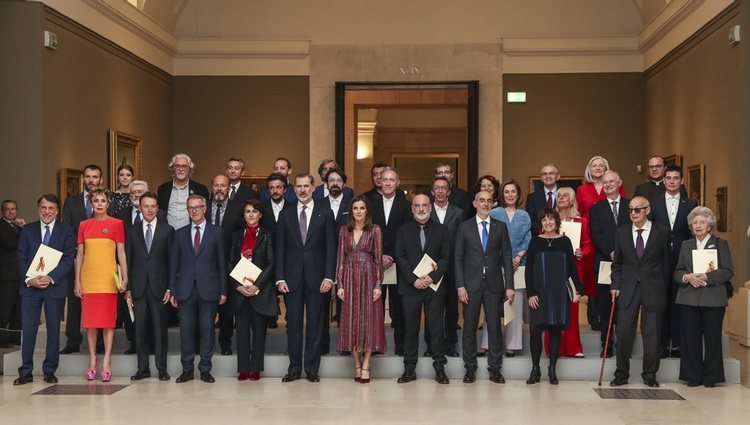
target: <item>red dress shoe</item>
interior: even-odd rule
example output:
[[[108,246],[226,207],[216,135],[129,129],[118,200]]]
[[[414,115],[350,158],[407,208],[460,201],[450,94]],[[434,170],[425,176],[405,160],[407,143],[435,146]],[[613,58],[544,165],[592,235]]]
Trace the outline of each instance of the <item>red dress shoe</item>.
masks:
[[[251,379],[251,373],[249,372],[240,372],[237,377],[238,381],[245,381]]]
[[[254,371],[249,373],[249,380],[254,381],[258,381],[260,378],[260,374],[258,371]]]

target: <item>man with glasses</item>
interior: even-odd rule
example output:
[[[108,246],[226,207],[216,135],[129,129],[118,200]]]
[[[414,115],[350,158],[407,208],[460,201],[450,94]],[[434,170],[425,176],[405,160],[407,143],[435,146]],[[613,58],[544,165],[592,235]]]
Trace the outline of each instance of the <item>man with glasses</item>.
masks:
[[[617,365],[611,387],[628,384],[631,355],[640,311],[641,332],[643,343],[643,359],[642,376],[644,384],[651,387],[659,387],[656,376],[659,366],[660,357],[659,342],[663,315],[667,302],[667,287],[671,280],[670,267],[669,229],[665,226],[648,220],[650,209],[649,201],[645,197],[637,196],[630,201],[628,210],[632,225],[622,225],[616,230],[612,269],[611,300],[617,303]]]
[[[199,195],[190,195],[186,201],[190,224],[183,227],[175,232],[174,243],[170,253],[170,280],[169,284],[170,300],[172,306],[179,309],[180,323],[180,340],[181,360],[183,371],[175,382],[182,383],[193,380],[196,343],[196,329],[199,329],[199,345],[200,359],[198,367],[201,380],[207,383],[216,382],[211,373],[215,337],[214,324],[218,306],[226,302],[227,277],[224,241],[221,228],[210,223],[205,219],[206,207],[206,199]]]
[[[526,209],[530,217],[532,225],[532,234],[536,235],[540,233],[539,224],[539,219],[538,215],[541,210],[545,208],[555,208],[556,204],[557,186],[557,182],[559,179],[559,171],[555,164],[549,163],[541,167],[540,175],[540,179],[543,185],[542,190],[536,190],[528,194],[526,202]]]
[[[209,198],[209,192],[206,186],[198,182],[191,180],[190,177],[195,166],[190,157],[182,152],[173,156],[168,165],[168,167],[173,176],[173,179],[162,184],[158,188],[159,207],[166,212],[168,223],[176,230],[177,230],[189,224],[190,218],[186,209],[186,203],[189,196],[194,195],[199,195],[205,198]]]
[[[454,184],[454,172],[450,164],[441,163],[436,166],[434,177],[437,178],[444,178],[449,184],[449,194],[448,202],[452,205],[459,207],[465,212],[467,211],[471,203],[469,195],[467,191],[459,187]],[[431,201],[434,201],[434,196],[431,189],[429,189],[424,193],[429,196]]]

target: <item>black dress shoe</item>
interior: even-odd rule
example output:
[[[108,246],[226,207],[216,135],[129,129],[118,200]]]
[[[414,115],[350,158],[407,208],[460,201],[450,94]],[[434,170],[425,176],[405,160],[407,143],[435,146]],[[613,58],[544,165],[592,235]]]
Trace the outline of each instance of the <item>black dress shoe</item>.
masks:
[[[165,371],[159,371],[158,378],[161,381],[166,381],[170,380],[170,375]]]
[[[475,370],[473,370],[467,369],[463,378],[463,382],[466,383],[474,383],[476,380],[476,374]]]
[[[628,378],[616,377],[610,382],[610,387],[617,387],[622,386],[628,384]]]
[[[417,378],[415,371],[406,371],[397,379],[397,383],[407,383],[413,381],[415,381]]]
[[[670,355],[671,358],[680,358],[681,354],[680,355],[680,350],[679,348],[675,348],[671,350]]]
[[[702,383],[699,381],[689,381],[687,384],[688,387],[696,387],[701,385]]]
[[[614,347],[611,345],[609,345],[606,350],[606,357],[609,358],[613,357],[613,355]],[[604,357],[605,351],[603,347],[602,349],[599,356],[600,358]]]
[[[194,379],[194,375],[192,371],[186,371],[184,370],[176,380],[176,383],[184,383],[190,381]]]
[[[123,354],[127,355],[131,355],[136,353],[136,351],[135,347],[131,345],[128,349],[123,352]]]
[[[424,357],[433,357],[433,353],[429,350],[426,350],[423,354]]]
[[[58,383],[58,378],[52,373],[45,373],[43,376],[43,381],[46,383]]]
[[[60,352],[60,354],[69,354],[76,353],[80,352],[80,347],[76,347],[66,346]]]
[[[532,385],[540,382],[541,375],[541,371],[539,366],[538,365],[536,366],[532,366],[532,370],[531,370],[529,378],[525,381],[527,385]]]
[[[597,323],[592,323],[591,326],[591,330],[594,331],[600,331],[601,329],[600,325]]]
[[[274,329],[278,328],[278,324],[277,319],[271,319],[268,324],[268,328],[273,329]]]
[[[233,351],[228,347],[222,347],[221,350],[221,355],[226,356],[232,355],[233,353]]]
[[[30,375],[26,375],[20,376],[14,380],[13,385],[18,386],[18,385],[22,385],[33,382],[33,375],[29,374]]]
[[[440,370],[436,371],[435,381],[440,384],[449,384],[449,379],[446,374],[444,370]]]
[[[284,383],[288,382],[292,382],[300,379],[300,375],[295,375],[288,373],[282,377],[281,382],[285,382]]]
[[[318,374],[317,373],[313,373],[311,374],[306,374],[306,378],[308,382],[316,383],[320,382],[320,378]]]
[[[670,356],[671,352],[672,351],[668,348],[663,348],[661,353],[661,357],[662,359],[671,357]]]
[[[149,370],[138,370],[135,374],[130,377],[131,381],[135,381],[140,380],[147,378],[150,378],[151,375]]]
[[[495,383],[505,383],[505,379],[500,371],[500,369],[489,368],[490,376],[490,381],[491,381]]]
[[[659,387],[659,384],[657,380],[653,377],[644,377],[643,380],[644,384],[650,387]]]
[[[487,355],[488,350],[483,351],[479,350],[476,355],[478,356],[476,357],[483,357]]]
[[[215,383],[215,379],[210,372],[201,372],[200,377],[201,381],[205,382],[206,383]]]
[[[505,351],[505,357],[506,357],[510,358],[515,357],[516,352],[512,350],[509,350]]]
[[[449,357],[453,357],[455,358],[460,356],[458,352],[454,349],[450,350],[446,350],[445,355]]]
[[[710,382],[707,382],[702,385],[706,388],[714,388],[715,386],[715,384]]]

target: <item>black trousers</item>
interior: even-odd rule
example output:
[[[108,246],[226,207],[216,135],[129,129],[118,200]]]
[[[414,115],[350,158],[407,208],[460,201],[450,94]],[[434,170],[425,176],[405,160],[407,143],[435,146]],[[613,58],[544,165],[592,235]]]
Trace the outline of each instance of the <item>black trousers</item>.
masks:
[[[168,331],[167,327],[168,321],[168,311],[167,306],[162,303],[162,300],[154,296],[147,290],[142,297],[134,299],[134,314],[136,318],[135,325],[135,342],[137,357],[138,370],[144,371],[149,369],[149,355],[153,343],[153,348],[155,355],[155,363],[157,370],[167,372]]]
[[[414,371],[419,357],[419,335],[422,309],[424,308],[425,316],[425,335],[430,334],[430,342],[428,348],[432,354],[433,362],[433,367],[436,371],[443,370],[447,361],[444,354],[443,335],[444,330],[442,321],[444,309],[444,294],[438,294],[429,288],[416,295],[405,295],[401,297],[405,327],[404,356],[404,371]]]
[[[681,309],[679,305],[675,304],[676,297],[679,290],[680,283],[672,280],[668,286],[667,303],[664,313],[661,337],[661,348],[680,348],[680,328],[680,317]]]
[[[74,294],[75,270],[71,270],[68,276],[68,291],[67,302],[66,319],[65,334],[67,339],[66,346],[75,349],[79,348],[82,343],[83,339],[81,331],[81,299]]]
[[[458,298],[454,280],[445,274],[441,285],[445,285],[444,304],[444,312],[440,320],[443,321],[444,336],[443,343],[445,352],[455,351],[458,339],[457,335],[458,313]],[[430,333],[425,331],[424,338],[425,343],[430,346]]]
[[[467,370],[476,370],[478,365],[477,358],[477,333],[480,311],[483,307],[487,321],[489,345],[488,350],[488,367],[494,369],[501,369],[503,360],[502,356],[504,343],[500,323],[502,304],[504,294],[491,292],[487,288],[486,282],[483,280],[480,291],[468,293],[469,301],[464,306],[463,310],[464,324],[462,338],[462,346],[464,365]]]
[[[330,298],[323,296],[328,294],[321,294],[318,287],[306,287],[302,285],[298,290],[284,294],[284,300],[287,310],[286,314],[287,320],[287,349],[290,362],[287,372],[292,375],[301,375],[303,367],[306,374],[317,374],[319,370],[321,355],[322,326],[320,322],[325,317],[324,310],[329,306],[325,301]]]
[[[403,309],[401,297],[398,293],[397,285],[382,285],[382,298],[385,306],[386,297],[388,300],[388,309],[394,331],[394,339],[395,351],[399,351],[404,350],[405,332],[405,327],[403,313]]]
[[[0,344],[9,343],[20,338],[20,312],[19,281],[2,281],[0,284]],[[19,332],[13,332],[10,330],[16,330]]]
[[[602,345],[605,344],[608,324],[612,305],[611,298],[610,285],[597,284],[597,293],[596,302],[600,325],[600,337]],[[610,337],[610,345],[613,341],[615,336],[615,330],[617,322],[617,313],[616,311],[613,317],[612,330]]]
[[[616,309],[618,324],[616,331],[617,339],[616,352],[617,356],[615,376],[619,378],[629,379],[630,359],[636,334],[639,311],[641,323],[641,333],[643,340],[643,369],[642,378],[654,378],[658,370],[660,361],[660,336],[663,313],[663,309],[651,310],[645,308],[641,291],[636,286],[636,292],[630,306],[623,306],[618,302]]]
[[[684,381],[708,384],[720,383],[725,381],[723,363],[722,340],[722,325],[726,307],[702,307],[682,305],[677,305],[681,310],[681,344],[680,371],[679,378]]]
[[[237,345],[237,356],[238,372],[260,372],[264,370],[264,363],[265,345],[267,330],[267,325],[270,318],[259,313],[253,308],[249,299],[244,299],[235,317]]]
[[[218,339],[219,344],[222,350],[227,349],[231,349],[233,332],[235,325],[234,321],[235,317],[230,313],[228,303],[226,303],[218,307],[218,318],[217,325],[219,330]]]

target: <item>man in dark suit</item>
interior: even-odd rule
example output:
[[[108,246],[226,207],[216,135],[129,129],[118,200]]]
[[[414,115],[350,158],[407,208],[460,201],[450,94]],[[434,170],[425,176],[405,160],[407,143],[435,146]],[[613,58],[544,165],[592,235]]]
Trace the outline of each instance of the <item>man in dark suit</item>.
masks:
[[[93,216],[93,210],[88,198],[89,192],[101,186],[102,180],[102,170],[98,165],[90,164],[84,167],[83,174],[84,192],[67,198],[63,207],[61,217],[63,222],[71,226],[76,236],[81,222]],[[67,354],[79,352],[82,341],[81,324],[81,299],[73,293],[75,276],[74,267],[69,273],[68,280],[69,280],[67,300],[67,312],[65,334],[68,342],[59,354]],[[103,352],[103,345],[101,350],[97,346],[97,351]],[[103,341],[103,338],[97,338],[97,341]]]
[[[467,191],[459,187],[454,184],[454,172],[452,166],[449,164],[441,163],[436,166],[434,177],[437,178],[442,178],[446,179],[449,185],[449,193],[448,201],[450,204],[459,208],[465,213],[469,208],[471,204],[471,198]],[[430,197],[430,201],[434,203],[434,195],[431,189],[426,191],[426,194]]]
[[[458,321],[458,302],[453,269],[453,249],[458,225],[463,219],[464,210],[450,203],[450,193],[452,193],[448,179],[444,177],[435,177],[431,190],[434,202],[430,216],[430,220],[443,225],[448,232],[450,243],[450,260],[443,278],[442,286],[445,286],[445,308],[443,318],[444,336],[444,348],[446,356],[458,357],[459,355],[456,349]],[[425,341],[428,342],[428,333],[425,333]]]
[[[621,180],[617,172],[609,170],[602,176],[603,190],[606,195],[605,199],[596,203],[590,208],[589,219],[591,238],[596,248],[596,253],[594,265],[594,274],[598,277],[601,262],[612,262],[614,254],[615,240],[615,231],[621,225],[631,225],[627,207],[630,200],[620,196]],[[602,348],[600,357],[605,355],[605,346],[608,322],[612,304],[609,284],[597,284],[597,296],[595,301],[597,305],[598,321],[603,326],[600,326],[600,336]],[[612,357],[614,353],[612,339],[610,337],[610,345],[606,347],[606,357]]]
[[[322,204],[329,208],[333,212],[335,227],[335,233],[337,237],[341,228],[346,225],[349,214],[350,203],[353,198],[353,193],[346,185],[347,177],[339,168],[331,169],[326,173],[324,183],[327,187],[328,194],[318,201]],[[330,336],[328,322],[328,315],[329,310],[326,310],[326,320],[324,321],[323,332],[322,354],[328,354],[329,350]],[[341,304],[341,300],[336,296],[336,313],[331,321],[335,321],[338,323]]]
[[[528,194],[526,201],[526,209],[530,217],[532,228],[532,234],[537,235],[541,232],[539,226],[539,212],[545,208],[555,208],[556,204],[557,182],[560,176],[556,165],[552,163],[547,163],[541,169],[540,176],[543,186],[542,190],[536,190]]]
[[[230,202],[240,204],[249,199],[253,198],[257,198],[257,194],[250,188],[242,183],[241,178],[245,169],[245,163],[240,157],[230,157],[227,163],[226,170],[226,175],[229,179],[228,197]]]
[[[378,196],[382,194],[382,182],[381,180],[383,171],[388,168],[388,164],[381,162],[376,162],[371,167],[371,178],[373,185],[371,189],[363,194],[370,202],[372,204]]]
[[[316,186],[312,196],[314,201],[317,201],[326,197],[329,196],[329,190],[327,180],[327,176],[330,171],[334,169],[340,169],[334,160],[328,159],[324,159],[320,164],[318,168],[318,174],[321,179],[321,185]],[[349,199],[353,198],[354,194],[352,189],[344,185],[342,191]]]
[[[637,185],[634,192],[634,196],[642,196],[649,200],[656,198],[663,195],[665,191],[663,181],[665,174],[665,159],[659,155],[653,155],[648,160],[647,166],[649,175],[649,181]]]
[[[217,227],[221,228],[224,241],[225,252],[228,252],[233,232],[241,228],[243,223],[242,214],[242,203],[230,202],[228,194],[230,181],[228,177],[224,175],[216,175],[212,181],[212,197],[208,204],[207,209],[206,216],[210,223]],[[233,353],[231,348],[234,325],[234,319],[229,310],[229,306],[225,304],[218,308],[218,322],[219,334],[218,339],[221,351],[221,355],[232,355]]]
[[[290,160],[284,157],[279,157],[274,161],[273,174],[280,174],[289,180],[292,173],[292,166]],[[288,185],[284,194],[285,200],[296,203],[297,199],[293,185]],[[267,186],[262,188],[259,195],[259,199],[262,201],[266,201],[271,198],[270,188]]]
[[[409,202],[398,188],[400,182],[398,172],[392,168],[385,168],[380,177],[382,194],[374,194],[370,205],[373,223],[379,225],[383,233],[383,266],[385,271],[395,264],[395,242],[399,227],[403,224],[412,220],[411,207]],[[403,309],[398,291],[391,285],[383,285],[382,300],[388,299],[388,310],[394,330],[394,342],[396,355],[404,355],[404,347],[405,331],[403,315]]]
[[[680,190],[683,180],[682,169],[675,165],[671,165],[666,168],[663,183],[665,191],[662,195],[651,199],[651,214],[649,218],[654,222],[662,224],[670,229],[671,256],[670,261],[670,277],[674,274],[679,258],[682,242],[693,237],[687,220],[688,214],[697,206],[697,202],[682,195]],[[671,279],[667,289],[667,303],[663,320],[661,337],[662,357],[680,357],[680,308],[674,304],[681,283]]]
[[[471,383],[476,381],[477,358],[477,349],[476,334],[479,318],[480,308],[484,308],[489,335],[488,366],[491,381],[504,384],[505,380],[501,372],[503,347],[502,331],[500,327],[501,310],[505,297],[513,303],[514,291],[511,244],[507,228],[503,222],[489,217],[493,202],[491,194],[485,191],[479,191],[475,196],[473,205],[477,212],[475,216],[459,224],[455,242],[454,269],[458,298],[463,304],[464,329],[462,338],[463,358],[466,372],[462,382]]]
[[[211,373],[215,334],[214,322],[218,306],[226,302],[227,276],[224,240],[221,229],[205,220],[206,199],[199,195],[190,195],[186,202],[190,217],[190,224],[175,232],[174,243],[170,253],[170,280],[171,304],[179,309],[180,320],[181,358],[183,370],[176,382],[181,383],[193,380],[194,362],[196,345],[195,336],[198,329],[200,343],[200,361],[198,366],[201,380],[208,383],[216,382]]]
[[[16,340],[20,343],[20,321],[18,317],[19,297],[19,286],[21,279],[18,268],[17,251],[21,228],[25,225],[25,221],[17,217],[17,203],[12,200],[4,200],[2,204],[2,219],[0,219],[0,348],[11,348]],[[15,332],[2,330],[1,328],[19,330]]]
[[[669,228],[648,220],[649,201],[639,196],[631,199],[628,210],[633,224],[620,226],[616,231],[612,275],[611,294],[612,302],[617,302],[617,366],[611,386],[620,386],[628,383],[631,355],[640,311],[641,333],[643,340],[643,370],[642,377],[645,384],[651,387],[659,387],[656,376],[659,366],[659,343],[662,317],[667,300],[667,286],[671,280],[670,267]]]
[[[287,327],[288,353],[290,361],[287,374],[282,378],[282,382],[291,382],[300,378],[303,368],[308,382],[319,382],[320,378],[318,374],[321,356],[321,332],[325,315],[335,274],[337,242],[334,227],[333,216],[329,208],[312,200],[314,179],[310,174],[305,173],[295,176],[295,191],[298,202],[295,209],[282,212],[276,229],[275,240],[275,267],[276,285],[279,292],[283,294],[287,311]],[[303,358],[303,325],[306,321]]]
[[[22,385],[33,381],[33,357],[42,308],[44,309],[47,335],[45,359],[42,366],[45,383],[58,383],[55,373],[59,363],[59,331],[69,284],[68,279],[69,272],[73,267],[76,248],[76,239],[71,226],[55,220],[59,209],[59,201],[55,195],[47,194],[41,197],[38,202],[40,220],[26,225],[21,233],[16,266],[22,276],[26,275],[39,247],[43,244],[62,252],[62,257],[55,268],[35,277],[26,276],[20,290],[23,340],[22,347],[22,365],[18,368],[19,377],[14,381],[14,385]]]
[[[432,355],[436,381],[441,384],[448,384],[449,380],[444,369],[446,362],[443,343],[443,318],[446,287],[441,280],[446,272],[450,261],[450,238],[447,230],[443,225],[430,221],[431,206],[429,198],[425,195],[417,195],[412,202],[412,214],[414,219],[399,227],[395,245],[395,255],[398,273],[398,290],[401,297],[405,327],[404,358],[404,371],[397,383],[404,383],[416,380],[415,371],[418,359],[419,335],[422,308],[424,307],[426,321],[425,332],[430,334],[430,342],[428,350]],[[434,265],[429,273],[415,275],[413,271],[420,263],[425,254],[432,259]],[[436,290],[430,285],[439,285]]]
[[[127,230],[126,245],[126,254],[128,263],[129,285],[126,297],[134,306],[136,321],[136,349],[138,361],[136,372],[130,380],[138,380],[150,377],[149,358],[152,342],[150,338],[153,334],[155,359],[159,380],[166,381],[170,379],[167,369],[167,355],[168,343],[167,326],[168,322],[166,304],[170,301],[169,282],[169,249],[173,246],[174,230],[166,221],[165,217],[160,217],[157,196],[152,192],[145,192],[138,200],[137,206],[142,213],[142,221],[132,226]]]
[[[176,230],[180,229],[190,223],[190,218],[186,208],[186,202],[189,196],[194,194],[202,196],[207,199],[209,196],[209,192],[206,186],[190,179],[193,170],[195,165],[189,156],[185,154],[180,153],[173,156],[168,165],[168,167],[173,176],[172,180],[165,182],[158,187],[157,191],[159,202],[159,208],[165,211],[168,223]]]

